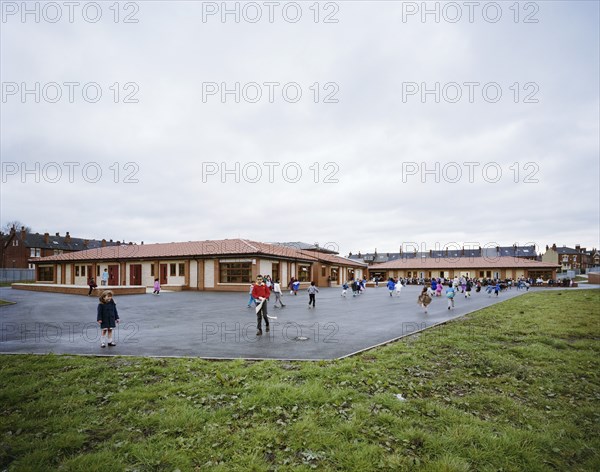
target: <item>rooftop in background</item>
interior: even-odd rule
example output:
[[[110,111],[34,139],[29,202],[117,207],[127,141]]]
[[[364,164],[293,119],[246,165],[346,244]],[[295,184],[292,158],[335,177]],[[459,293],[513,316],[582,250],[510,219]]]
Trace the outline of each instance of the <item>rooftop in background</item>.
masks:
[[[62,237],[59,232],[52,236],[48,233],[43,234],[28,232],[23,228],[17,232],[13,226],[9,234],[1,234],[1,238],[4,244],[8,245],[15,237],[22,241],[25,247],[34,248],[68,251],[79,251],[89,249],[94,249],[106,246],[115,246],[128,244],[124,242],[100,240],[88,239],[71,237],[69,231]]]
[[[489,248],[474,248],[452,249],[421,251],[412,251],[389,253],[363,253],[354,254],[350,253],[348,257],[353,260],[360,260],[371,264],[375,264],[398,260],[411,259],[425,259],[429,258],[436,259],[474,258],[479,257],[487,258],[506,257],[514,257],[532,259],[536,259],[538,256],[534,245],[528,246],[500,246]]]
[[[272,242],[268,244],[271,244],[281,246],[289,247],[300,250],[313,251],[317,251],[322,253],[331,254],[338,254],[339,251],[320,246],[316,243],[312,244],[301,242]],[[326,243],[325,246],[329,246],[329,243]]]

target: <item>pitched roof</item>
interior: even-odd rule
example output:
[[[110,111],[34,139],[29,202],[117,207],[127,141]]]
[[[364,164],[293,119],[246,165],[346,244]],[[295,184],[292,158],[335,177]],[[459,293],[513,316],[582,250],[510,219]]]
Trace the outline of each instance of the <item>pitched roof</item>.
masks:
[[[315,244],[311,244],[302,242],[274,242],[270,244],[291,247],[299,250],[303,250],[316,251],[326,253],[337,254],[338,252],[332,249],[328,249],[327,247],[322,247]],[[325,246],[329,244],[334,245],[330,243],[326,243]]]
[[[363,260],[371,264],[388,262],[393,260],[410,259],[437,258],[449,258],[451,259],[465,257],[469,258],[482,257],[490,258],[503,257],[521,257],[528,258],[537,256],[535,246],[499,246],[501,247],[485,248],[443,249],[427,251],[411,251],[391,253],[369,253],[361,254],[360,257],[356,254],[349,256],[350,259],[359,260]]]
[[[558,264],[548,263],[529,259],[510,257],[473,257],[451,258],[447,257],[439,258],[434,258],[429,257],[418,259],[401,259],[371,266],[371,270],[386,269],[467,269],[490,268],[555,268],[559,266]]]
[[[344,266],[355,267],[368,267],[368,264],[364,262],[351,259],[337,255],[310,251],[300,251],[304,254],[310,257],[312,257],[314,261],[323,261],[332,264],[336,264]]]
[[[579,253],[581,252],[576,249],[564,246],[562,247],[558,247],[554,250],[558,253],[557,254],[563,255],[568,254],[581,254]],[[552,249],[554,248],[549,248]]]
[[[51,235],[47,235],[48,243],[44,234],[25,232],[24,246],[29,248],[52,249],[67,251],[78,251],[102,247],[103,242],[99,240],[77,238],[69,236]],[[5,242],[8,243],[14,238],[21,240],[21,233],[18,231],[13,233],[9,233],[3,236]],[[121,244],[120,242],[106,241],[103,243],[107,246],[115,246]]]
[[[196,257],[203,258],[225,256],[242,256],[259,255],[270,256],[283,259],[311,262],[318,261],[324,261],[335,264],[351,266],[366,266],[366,264],[349,260],[340,256],[312,251],[303,251],[289,247],[241,239],[216,240],[130,245],[111,246],[41,258],[34,261],[39,263],[73,261],[152,259],[170,259],[188,257]]]

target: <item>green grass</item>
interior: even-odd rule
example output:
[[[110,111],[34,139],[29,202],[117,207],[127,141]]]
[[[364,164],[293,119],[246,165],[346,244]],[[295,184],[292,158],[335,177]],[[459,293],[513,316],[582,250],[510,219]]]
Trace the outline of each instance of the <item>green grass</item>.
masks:
[[[600,471],[599,407],[600,393],[600,290],[532,292],[412,337],[338,362],[214,362],[191,359],[100,358],[61,356],[0,356],[0,470],[115,471],[262,470],[513,471]],[[397,400],[396,393],[402,393],[407,401]]]

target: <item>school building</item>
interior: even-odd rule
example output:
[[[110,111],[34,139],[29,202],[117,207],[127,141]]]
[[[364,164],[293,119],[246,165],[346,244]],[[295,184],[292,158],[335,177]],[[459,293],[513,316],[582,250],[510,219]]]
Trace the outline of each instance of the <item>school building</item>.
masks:
[[[510,279],[517,279],[521,277],[530,277],[534,278],[541,277],[545,280],[550,279],[556,279],[556,274],[560,264],[550,263],[516,257],[498,257],[493,258],[482,257],[433,258],[429,257],[423,257],[419,259],[399,259],[379,264],[371,265],[368,270],[370,278],[377,276],[385,280],[390,277],[426,279],[437,278],[442,278],[446,279],[463,276],[471,278]]]
[[[34,261],[36,272],[36,282],[66,286],[86,286],[91,275],[99,286],[103,271],[108,272],[108,286],[114,287],[133,286],[152,287],[155,278],[159,278],[162,288],[174,290],[247,291],[249,283],[259,275],[270,275],[274,280],[279,279],[285,288],[291,277],[297,278],[305,288],[312,280],[322,287],[331,284],[340,284],[351,278],[366,275],[367,264],[359,261],[354,261],[330,252],[300,249],[283,245],[271,244],[241,239],[227,239],[187,242],[110,246],[41,258]]]

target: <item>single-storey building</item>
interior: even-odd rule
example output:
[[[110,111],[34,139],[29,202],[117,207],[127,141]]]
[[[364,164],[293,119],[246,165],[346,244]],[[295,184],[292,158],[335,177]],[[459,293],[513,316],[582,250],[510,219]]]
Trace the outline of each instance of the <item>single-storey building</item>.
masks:
[[[109,286],[152,286],[157,277],[163,287],[178,290],[246,291],[257,275],[270,275],[274,280],[279,278],[285,287],[292,276],[298,279],[306,286],[313,280],[320,286],[325,286],[329,283],[340,284],[350,276],[361,277],[366,274],[367,264],[331,254],[302,250],[290,247],[241,239],[227,239],[187,242],[111,246],[35,259],[36,282],[64,285],[86,285],[91,275],[100,286],[101,274],[107,269]]]
[[[384,279],[390,277],[426,279],[437,278],[451,278],[463,276],[473,278],[510,279],[517,279],[521,277],[527,277],[549,279],[556,279],[556,275],[559,264],[550,263],[516,257],[473,257],[439,258],[423,257],[419,259],[400,259],[373,265],[369,267],[369,277],[377,276]]]

